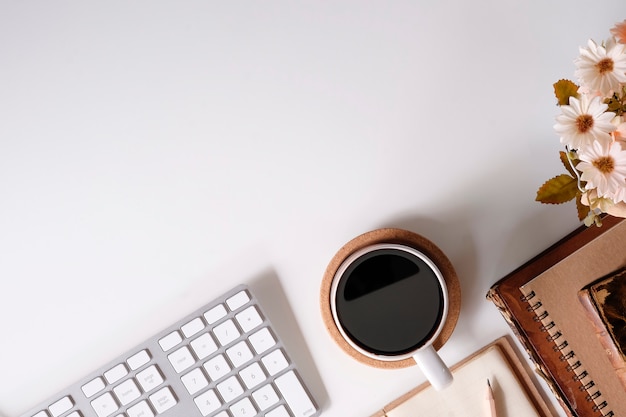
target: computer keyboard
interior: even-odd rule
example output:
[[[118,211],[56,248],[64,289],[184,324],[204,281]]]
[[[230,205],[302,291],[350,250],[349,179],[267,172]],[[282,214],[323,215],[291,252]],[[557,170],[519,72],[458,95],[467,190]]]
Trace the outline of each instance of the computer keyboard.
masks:
[[[283,345],[257,300],[247,286],[240,285],[164,330],[115,360],[95,371],[52,398],[40,404],[22,417],[230,417],[317,417],[320,412]]]

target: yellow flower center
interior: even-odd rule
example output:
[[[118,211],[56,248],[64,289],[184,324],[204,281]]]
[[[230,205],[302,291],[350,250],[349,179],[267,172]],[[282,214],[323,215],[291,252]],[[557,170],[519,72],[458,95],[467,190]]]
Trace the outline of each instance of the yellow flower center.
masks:
[[[607,156],[603,156],[593,161],[593,166],[597,169],[602,173],[604,174],[608,174],[612,172],[614,168],[614,162],[613,158]]]
[[[596,67],[601,75],[607,72],[612,72],[614,68],[614,62],[612,59],[608,58],[604,58],[596,64]]]
[[[592,116],[587,114],[584,114],[577,117],[576,122],[579,133],[584,133],[586,132],[592,128],[594,124],[594,120]]]

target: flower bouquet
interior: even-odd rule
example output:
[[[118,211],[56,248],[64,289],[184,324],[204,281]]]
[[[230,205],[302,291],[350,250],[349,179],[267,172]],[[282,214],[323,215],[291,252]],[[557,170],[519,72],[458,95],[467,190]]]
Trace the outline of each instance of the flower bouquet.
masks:
[[[554,90],[561,112],[556,118],[555,130],[565,148],[560,154],[560,158],[568,173],[559,175],[545,182],[537,192],[536,201],[548,204],[560,204],[575,199],[579,217],[587,226],[601,224],[600,217],[602,213],[626,218],[626,19],[611,29],[612,36],[600,45],[589,39],[587,46],[580,48],[580,55],[575,61],[576,70],[574,74],[581,85],[564,79],[554,83]]]

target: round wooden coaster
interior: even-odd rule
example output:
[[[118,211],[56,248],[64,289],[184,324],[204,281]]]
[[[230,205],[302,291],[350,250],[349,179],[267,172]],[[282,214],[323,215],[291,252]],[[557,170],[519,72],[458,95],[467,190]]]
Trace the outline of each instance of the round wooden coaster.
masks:
[[[456,325],[460,313],[461,299],[460,283],[452,264],[442,251],[432,242],[418,234],[403,229],[385,228],[371,231],[358,236],[343,246],[335,255],[330,262],[324,274],[321,287],[320,306],[323,320],[328,331],[337,344],[348,354],[363,363],[374,367],[394,369],[416,365],[412,358],[395,361],[383,361],[371,358],[360,353],[347,343],[338,329],[332,316],[330,300],[331,285],[336,272],[344,260],[356,251],[368,246],[379,243],[390,243],[406,245],[418,250],[432,260],[441,272],[446,282],[449,300],[448,314],[443,329],[433,344],[434,348],[438,350],[450,337]]]

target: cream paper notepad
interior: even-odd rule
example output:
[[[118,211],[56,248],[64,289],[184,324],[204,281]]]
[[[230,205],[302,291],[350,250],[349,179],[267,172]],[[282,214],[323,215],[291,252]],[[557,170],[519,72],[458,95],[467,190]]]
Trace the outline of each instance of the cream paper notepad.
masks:
[[[414,417],[418,416],[445,417],[490,416],[490,410],[487,398],[487,379],[489,379],[493,389],[498,415],[504,417],[546,417],[554,415],[537,390],[507,338],[502,337],[451,368],[454,376],[453,384],[441,391],[436,391],[427,383],[420,386],[400,397],[386,406],[371,417]]]

